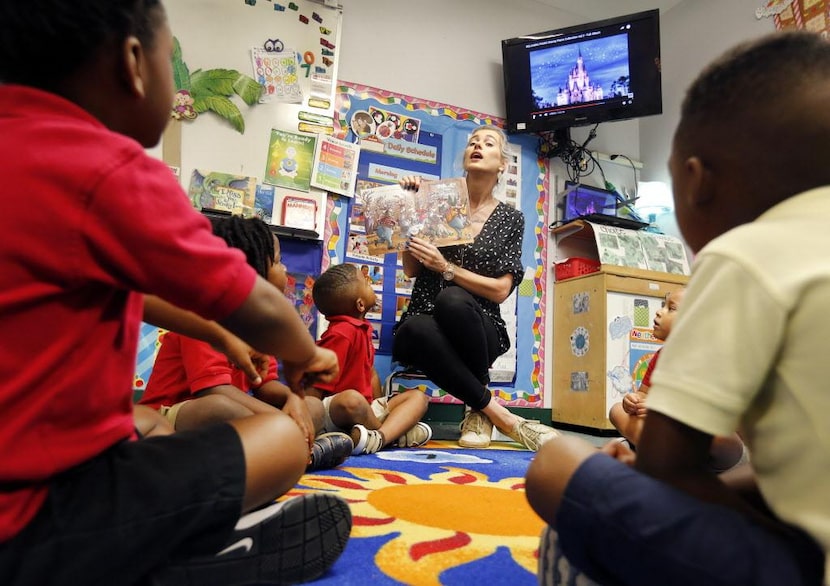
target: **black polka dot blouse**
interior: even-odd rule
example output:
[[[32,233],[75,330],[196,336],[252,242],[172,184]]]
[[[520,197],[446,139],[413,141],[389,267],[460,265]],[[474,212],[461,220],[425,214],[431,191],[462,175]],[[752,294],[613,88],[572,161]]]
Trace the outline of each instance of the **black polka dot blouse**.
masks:
[[[524,217],[520,211],[499,201],[472,244],[442,247],[441,251],[448,262],[487,277],[499,277],[510,272],[513,277],[513,288],[517,287],[523,276],[523,266],[521,260],[521,253],[524,228]],[[434,299],[443,287],[452,285],[444,280],[441,273],[424,269],[416,277],[408,310],[401,317],[401,324],[411,315],[424,314],[432,314],[434,310]],[[504,353],[509,349],[510,343],[504,321],[501,316],[499,303],[474,295],[482,310],[495,324],[499,332],[499,353]]]

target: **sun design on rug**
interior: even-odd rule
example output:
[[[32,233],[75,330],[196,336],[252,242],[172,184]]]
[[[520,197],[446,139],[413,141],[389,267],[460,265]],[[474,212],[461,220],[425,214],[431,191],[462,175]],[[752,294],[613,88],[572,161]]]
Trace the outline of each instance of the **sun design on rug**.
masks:
[[[442,571],[491,556],[499,548],[507,548],[515,563],[534,575],[536,570],[539,536],[544,524],[531,510],[525,498],[524,478],[507,478],[491,482],[486,474],[458,467],[448,466],[424,479],[404,472],[368,468],[346,467],[339,469],[350,476],[331,476],[305,475],[293,493],[336,490],[338,495],[349,501],[353,517],[352,539],[398,534],[380,548],[375,557],[376,566],[390,577],[406,584],[439,585]]]

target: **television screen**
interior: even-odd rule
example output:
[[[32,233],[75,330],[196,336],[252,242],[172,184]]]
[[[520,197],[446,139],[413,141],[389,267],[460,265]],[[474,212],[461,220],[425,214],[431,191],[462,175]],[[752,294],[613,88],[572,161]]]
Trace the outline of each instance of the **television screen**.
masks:
[[[651,11],[504,40],[502,46],[507,126],[508,131],[514,133],[544,132],[601,122],[628,119],[662,113],[660,60],[659,10]]]
[[[566,222],[592,214],[616,215],[617,203],[617,197],[613,192],[593,186],[566,182],[566,192],[564,198],[564,209],[562,221]]]

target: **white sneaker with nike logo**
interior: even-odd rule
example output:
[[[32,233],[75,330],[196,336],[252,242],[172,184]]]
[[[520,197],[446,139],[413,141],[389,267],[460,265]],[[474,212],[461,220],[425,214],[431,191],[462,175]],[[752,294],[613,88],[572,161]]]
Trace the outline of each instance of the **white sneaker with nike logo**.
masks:
[[[244,549],[246,553],[251,551],[254,542],[252,538],[246,537],[232,544],[216,554],[218,556],[230,553],[237,549]]]

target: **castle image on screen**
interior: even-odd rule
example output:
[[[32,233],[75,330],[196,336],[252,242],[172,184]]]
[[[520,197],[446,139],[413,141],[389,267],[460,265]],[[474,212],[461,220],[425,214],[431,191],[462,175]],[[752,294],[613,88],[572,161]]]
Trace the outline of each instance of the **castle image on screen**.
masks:
[[[530,65],[532,96],[535,108],[540,111],[550,108],[595,101],[607,98],[624,96],[631,97],[630,84],[628,40],[627,33],[592,40],[550,47],[531,52]]]

